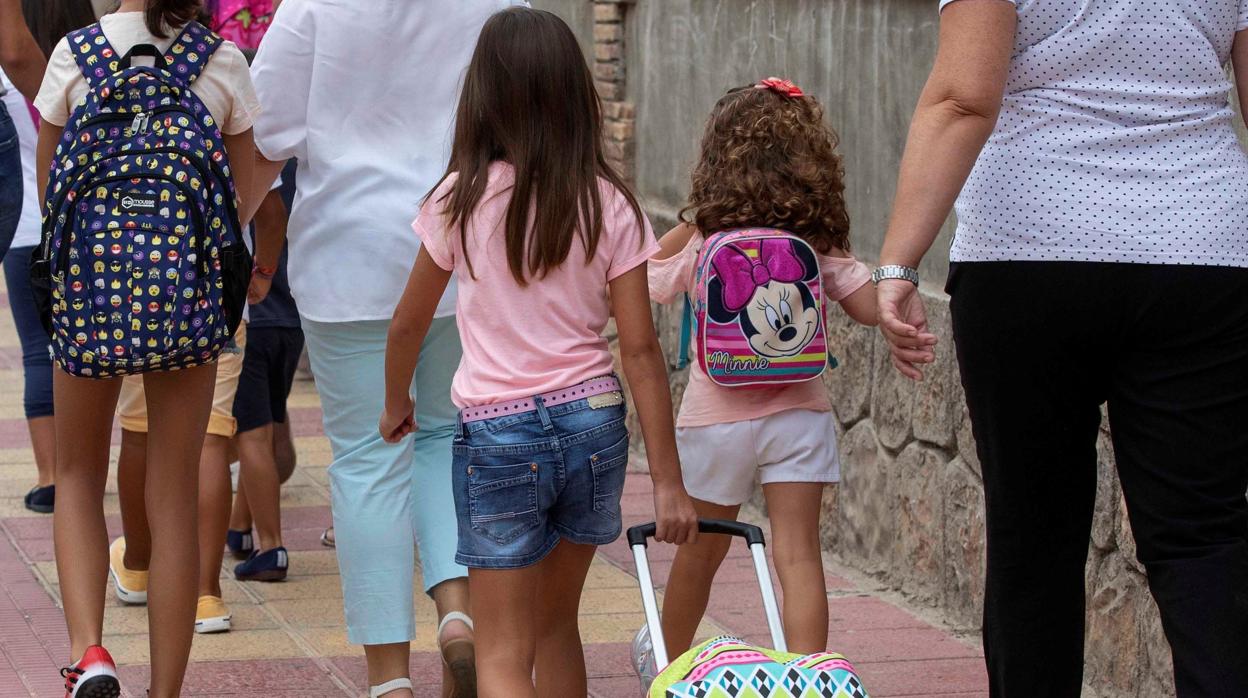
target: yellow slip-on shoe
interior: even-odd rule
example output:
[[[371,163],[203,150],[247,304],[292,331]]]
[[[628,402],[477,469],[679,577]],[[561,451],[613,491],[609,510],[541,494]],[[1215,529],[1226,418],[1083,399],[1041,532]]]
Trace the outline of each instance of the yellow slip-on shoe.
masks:
[[[225,632],[230,630],[230,614],[221,597],[211,596],[201,596],[198,600],[194,631],[200,634]]]
[[[129,570],[124,566],[125,542],[124,537],[118,537],[109,547],[110,573],[114,583],[116,594],[119,600],[126,604],[143,605],[147,603],[148,572]]]

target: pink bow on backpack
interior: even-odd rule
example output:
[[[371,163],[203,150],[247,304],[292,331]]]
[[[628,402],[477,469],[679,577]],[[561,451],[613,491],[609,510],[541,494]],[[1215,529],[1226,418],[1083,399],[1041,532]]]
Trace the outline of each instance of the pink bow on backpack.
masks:
[[[728,249],[734,253],[714,257],[713,266],[723,285],[723,304],[729,312],[738,312],[747,305],[757,289],[775,281],[789,283],[801,281],[805,274],[805,268],[786,239],[769,239],[761,241],[758,260],[753,260],[735,246]]]

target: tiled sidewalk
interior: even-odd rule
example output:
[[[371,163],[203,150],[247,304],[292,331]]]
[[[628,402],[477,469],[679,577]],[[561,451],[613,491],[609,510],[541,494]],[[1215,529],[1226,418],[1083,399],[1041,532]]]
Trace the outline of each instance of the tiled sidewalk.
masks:
[[[311,382],[298,382],[290,403],[300,467],[283,491],[285,540],[291,552],[291,576],[284,584],[238,583],[223,569],[223,587],[236,629],[227,634],[196,637],[184,694],[200,696],[360,696],[366,691],[362,653],[345,642],[339,580],[333,551],[320,547],[319,534],[330,521],[327,484],[328,444],[321,434],[319,402]],[[31,514],[22,507],[22,496],[34,481],[34,467],[22,417],[20,353],[5,296],[0,298],[0,377],[0,696],[61,696],[58,669],[68,658],[68,644],[60,611],[50,517]],[[980,651],[855,585],[831,568],[828,573],[832,615],[829,646],[854,660],[873,696],[986,696]],[[592,568],[582,606],[581,623],[594,697],[633,698],[640,693],[628,659],[628,643],[642,619],[631,555],[622,540],[603,548]],[[739,544],[718,577],[704,634],[731,631],[765,643],[767,632],[749,556]],[[131,696],[143,695],[148,662],[145,609],[121,606],[109,590],[105,642],[119,663]],[[413,676],[418,686],[436,686],[440,676],[432,603],[417,593],[418,637],[414,645]],[[629,475],[624,501],[627,526],[648,519],[652,507],[648,480],[643,473]],[[652,544],[650,561],[660,585],[666,578],[674,548]],[[112,535],[120,531],[114,482],[105,503]]]

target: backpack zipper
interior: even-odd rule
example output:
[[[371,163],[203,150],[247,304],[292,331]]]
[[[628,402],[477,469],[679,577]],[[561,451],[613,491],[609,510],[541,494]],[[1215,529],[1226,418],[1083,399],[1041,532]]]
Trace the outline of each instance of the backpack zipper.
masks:
[[[145,112],[141,112],[136,114],[130,126],[129,131],[131,136],[146,132],[148,124],[150,120],[150,113]]]
[[[89,178],[97,174],[96,170],[103,161],[118,157],[138,155],[153,155],[161,153],[170,153],[179,155],[195,164],[201,172],[212,172],[223,182],[227,181],[222,168],[216,163],[207,158],[201,158],[189,152],[177,148],[164,147],[144,150],[117,151],[79,170],[70,182],[66,182],[56,197],[44,222],[44,237],[51,233],[50,229],[55,226],[69,192],[80,186],[83,180],[91,181]],[[223,196],[229,211],[237,218],[236,206],[232,196]]]
[[[132,129],[137,126],[141,117],[149,117],[153,115],[175,111],[181,112],[194,121],[194,116],[188,109],[180,105],[164,105],[147,112],[140,112],[134,113],[134,119],[131,124]],[[127,116],[128,112],[109,112],[95,115],[75,128],[80,131],[95,124],[123,119]],[[147,120],[144,120],[144,127],[146,130]]]
[[[58,277],[62,278],[69,265],[69,251],[72,244],[69,239],[64,239],[57,255],[56,263],[52,270],[54,280]],[[195,192],[187,185],[164,175],[145,175],[141,178],[167,181],[188,195],[188,201],[192,201],[195,197]],[[111,176],[87,180],[90,189],[115,181],[128,181],[134,178],[128,175]],[[206,229],[206,217],[196,204],[190,207],[194,221],[201,231]],[[66,217],[65,226],[71,226],[76,218],[74,214],[76,207],[70,209],[70,214]],[[210,268],[210,263],[205,253],[201,264],[207,272]],[[207,249],[205,240],[205,249],[200,251],[206,253]]]

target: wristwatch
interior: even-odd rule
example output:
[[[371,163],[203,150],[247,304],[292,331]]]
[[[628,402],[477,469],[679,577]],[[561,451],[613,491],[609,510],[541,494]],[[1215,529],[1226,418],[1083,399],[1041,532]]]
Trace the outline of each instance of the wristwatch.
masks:
[[[917,269],[911,267],[899,265],[885,265],[875,269],[872,274],[871,279],[877,286],[880,281],[888,279],[896,279],[908,281],[917,286],[919,285],[919,277]]]

